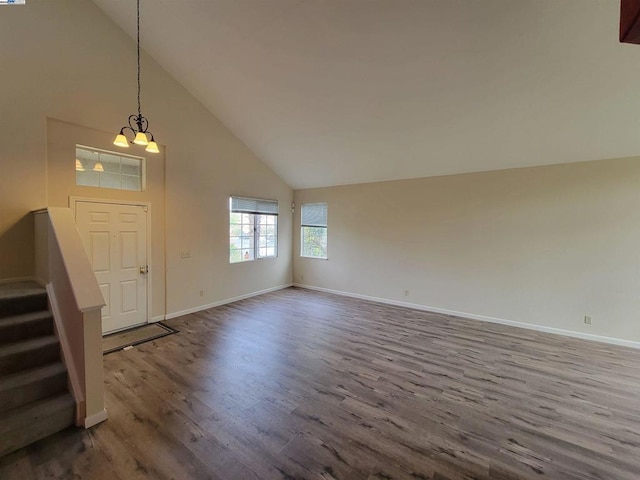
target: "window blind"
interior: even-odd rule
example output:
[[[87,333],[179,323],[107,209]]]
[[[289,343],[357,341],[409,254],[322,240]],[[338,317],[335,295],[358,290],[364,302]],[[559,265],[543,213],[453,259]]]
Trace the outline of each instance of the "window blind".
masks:
[[[327,227],[327,203],[314,203],[312,204],[302,204],[301,213],[301,226],[316,227]]]
[[[231,197],[231,211],[236,212],[256,214],[263,214],[278,215],[278,202],[273,200],[256,199],[243,197]]]

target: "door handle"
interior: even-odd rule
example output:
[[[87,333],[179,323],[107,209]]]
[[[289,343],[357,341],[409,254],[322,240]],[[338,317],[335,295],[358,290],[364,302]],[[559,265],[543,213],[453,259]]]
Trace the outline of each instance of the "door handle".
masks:
[[[141,266],[140,267],[140,274],[146,274],[148,273],[149,269],[148,265],[143,265]]]

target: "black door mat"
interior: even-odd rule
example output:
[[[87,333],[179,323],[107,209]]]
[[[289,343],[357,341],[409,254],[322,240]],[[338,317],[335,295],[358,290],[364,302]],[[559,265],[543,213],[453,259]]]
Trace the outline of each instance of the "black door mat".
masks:
[[[103,355],[118,351],[130,346],[134,346],[173,334],[179,332],[176,330],[159,322],[115,333],[103,337],[102,343]]]

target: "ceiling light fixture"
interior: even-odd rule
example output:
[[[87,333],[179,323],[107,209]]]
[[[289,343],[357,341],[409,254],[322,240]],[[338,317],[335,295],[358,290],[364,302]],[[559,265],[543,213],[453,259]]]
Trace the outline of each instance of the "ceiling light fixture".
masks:
[[[142,115],[141,110],[140,92],[141,88],[140,75],[140,0],[137,0],[137,91],[138,115],[130,115],[128,121],[128,126],[123,126],[113,143],[118,146],[123,147],[129,147],[129,141],[124,132],[130,130],[134,137],[132,143],[139,145],[146,146],[146,152],[159,153],[159,149],[152,133],[148,131],[148,119]],[[149,141],[148,134],[151,138]]]
[[[94,166],[93,170],[97,172],[104,172],[104,168],[102,163],[99,161],[97,161],[94,165]]]
[[[75,163],[75,167],[76,171],[85,171],[85,169],[82,163],[79,159],[76,159]]]

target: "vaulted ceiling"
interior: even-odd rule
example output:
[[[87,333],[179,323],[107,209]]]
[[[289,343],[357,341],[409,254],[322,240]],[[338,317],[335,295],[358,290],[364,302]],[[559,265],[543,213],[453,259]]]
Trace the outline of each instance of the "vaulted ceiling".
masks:
[[[618,43],[619,2],[611,0],[142,0],[142,47],[294,189],[630,156],[640,154],[640,46]],[[97,5],[130,35],[135,38],[135,0],[93,0]]]

